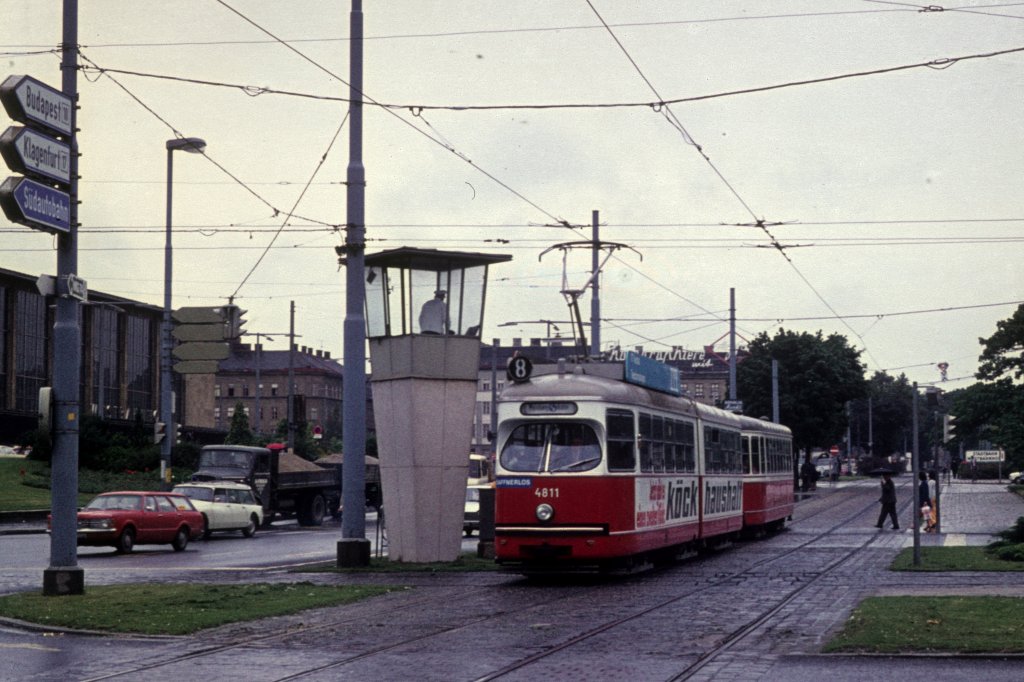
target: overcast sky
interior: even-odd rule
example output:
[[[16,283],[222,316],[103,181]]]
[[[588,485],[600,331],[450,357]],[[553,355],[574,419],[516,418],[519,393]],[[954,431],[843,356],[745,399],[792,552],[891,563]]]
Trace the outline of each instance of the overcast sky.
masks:
[[[728,333],[729,288],[735,288],[739,331],[746,338],[779,329],[844,334],[869,366],[924,383],[939,381],[938,362],[948,362],[949,390],[971,384],[980,345],[1024,298],[1024,244],[1024,2],[960,2],[940,13],[907,3],[849,0],[626,2],[573,0],[365,2],[365,92],[372,100],[398,108],[367,107],[364,121],[367,237],[370,252],[404,245],[511,254],[514,261],[493,267],[483,338],[541,337],[548,329],[532,320],[567,320],[560,252],[540,253],[556,244],[590,238],[591,211],[599,211],[602,239],[631,246],[608,260],[602,279],[602,345],[700,349]],[[230,295],[248,312],[249,331],[285,332],[293,299],[299,343],[342,355],[345,282],[333,248],[343,242],[348,144],[349,2],[208,0],[181,2],[82,0],[78,41],[87,70],[80,75],[80,273],[90,288],[162,305],[167,139],[180,135],[205,138],[208,158],[177,153],[174,165],[174,307],[224,304]],[[0,0],[0,75],[29,74],[59,88],[60,1]],[[0,266],[32,274],[56,271],[55,238],[0,218]],[[589,275],[590,253],[573,251],[566,262],[569,287],[581,287]]]

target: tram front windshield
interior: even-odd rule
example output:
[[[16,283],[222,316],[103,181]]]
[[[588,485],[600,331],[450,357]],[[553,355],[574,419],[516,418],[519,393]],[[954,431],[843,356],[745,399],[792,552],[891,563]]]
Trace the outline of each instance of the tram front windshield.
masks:
[[[601,450],[595,430],[588,424],[576,422],[537,422],[519,425],[515,428],[503,447],[500,457],[501,466],[508,471],[540,473],[546,471],[550,473],[587,471],[594,468],[601,462]]]

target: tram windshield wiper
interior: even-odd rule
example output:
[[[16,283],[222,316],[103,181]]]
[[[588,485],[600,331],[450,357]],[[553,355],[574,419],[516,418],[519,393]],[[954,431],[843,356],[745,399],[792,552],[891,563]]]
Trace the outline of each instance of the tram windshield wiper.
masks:
[[[549,469],[550,473],[554,473],[566,471],[589,465],[594,464],[600,461],[602,457],[598,456],[570,463],[554,469]]]

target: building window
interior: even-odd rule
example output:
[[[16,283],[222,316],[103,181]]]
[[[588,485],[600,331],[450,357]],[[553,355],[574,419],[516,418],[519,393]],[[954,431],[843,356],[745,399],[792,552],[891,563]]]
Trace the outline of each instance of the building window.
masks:
[[[120,418],[120,385],[118,367],[118,313],[112,309],[94,306],[91,310],[91,332],[90,337],[92,369],[92,403],[97,406],[97,413],[105,418]]]
[[[221,387],[219,384],[215,384],[214,389],[214,397],[216,398],[220,398],[221,396]]]
[[[242,385],[242,396],[245,397],[249,397],[250,389],[249,391],[249,386],[247,383]]]
[[[47,333],[47,316],[46,299],[40,295],[25,291],[18,291],[16,295],[13,330],[14,343],[15,409],[22,412],[33,412],[37,411],[39,389],[47,384],[47,355],[46,351]]]
[[[276,422],[279,418],[279,411],[277,407],[272,407],[271,410],[271,419],[275,421]]]
[[[227,393],[227,397],[234,397],[235,395],[235,389],[234,384],[228,384]]]
[[[311,406],[310,411],[310,419],[313,421],[317,421],[318,417],[318,412],[317,408]]]
[[[277,396],[278,394],[278,384],[271,384],[271,396]]]
[[[137,410],[150,410],[156,403],[153,394],[154,359],[152,351],[152,327],[150,321],[143,317],[127,316],[125,320],[125,347],[126,361],[127,407]]]
[[[219,422],[221,418],[221,408],[219,407],[215,407],[214,410],[214,418],[216,422]]]
[[[711,397],[712,401],[718,401],[721,396],[721,385],[716,383],[710,385]]]
[[[698,383],[694,385],[694,393],[695,397],[700,398],[704,397],[704,383]]]
[[[490,415],[491,411],[491,402],[482,402],[482,414],[486,415]]]

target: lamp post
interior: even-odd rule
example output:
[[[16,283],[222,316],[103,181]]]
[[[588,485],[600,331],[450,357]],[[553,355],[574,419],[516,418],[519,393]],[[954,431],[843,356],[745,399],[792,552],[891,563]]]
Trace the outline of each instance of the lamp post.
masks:
[[[173,151],[180,150],[192,153],[201,153],[207,144],[201,138],[172,138],[166,142],[167,158],[165,259],[164,301],[161,334],[161,348],[160,363],[161,367],[160,404],[161,421],[165,424],[165,435],[161,443],[161,451],[160,476],[163,481],[168,481],[173,435],[177,431],[173,423],[172,386],[172,335],[171,312],[172,290],[172,197]]]

